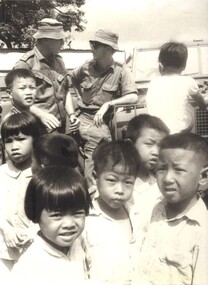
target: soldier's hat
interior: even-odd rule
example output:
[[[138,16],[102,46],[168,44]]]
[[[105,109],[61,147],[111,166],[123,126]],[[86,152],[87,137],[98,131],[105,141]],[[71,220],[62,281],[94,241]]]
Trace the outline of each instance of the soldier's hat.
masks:
[[[115,33],[107,29],[101,29],[97,31],[96,31],[95,35],[88,41],[93,42],[99,42],[103,44],[111,46],[114,50],[118,50],[118,38],[119,38],[118,34]]]
[[[67,33],[64,32],[62,23],[54,19],[49,18],[45,18],[38,22],[38,31],[32,36],[36,39],[46,38],[57,39],[62,39],[66,37],[67,37]]]

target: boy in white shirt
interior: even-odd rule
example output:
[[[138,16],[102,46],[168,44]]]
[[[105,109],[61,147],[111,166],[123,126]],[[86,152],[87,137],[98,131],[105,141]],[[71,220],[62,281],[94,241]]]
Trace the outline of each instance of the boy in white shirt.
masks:
[[[182,76],[181,73],[185,69],[188,56],[188,51],[185,44],[176,42],[168,42],[161,47],[159,55],[159,69],[161,76],[153,79],[150,83],[147,93],[146,98],[147,109],[149,114],[156,116],[163,120],[169,129],[171,134],[174,133],[183,131],[191,131],[194,123],[194,114],[189,101],[194,101],[197,106],[205,107],[206,101],[202,94],[199,92],[199,88],[196,81],[191,76]]]

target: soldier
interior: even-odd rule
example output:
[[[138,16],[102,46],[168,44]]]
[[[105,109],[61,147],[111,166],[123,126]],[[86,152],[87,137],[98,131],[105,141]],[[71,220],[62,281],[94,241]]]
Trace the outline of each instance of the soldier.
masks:
[[[110,30],[98,30],[93,38],[90,39],[90,45],[93,55],[93,60],[88,61],[81,66],[72,71],[72,84],[79,94],[80,96],[78,103],[81,113],[79,117],[81,123],[79,129],[81,137],[87,141],[84,148],[85,160],[85,175],[89,183],[92,184],[92,174],[93,168],[92,153],[102,139],[111,140],[111,136],[108,124],[109,117],[105,116],[109,113],[110,109],[119,104],[132,104],[137,102],[138,98],[137,89],[130,70],[124,65],[113,60],[113,55],[118,48],[118,35]]]
[[[14,68],[24,68],[32,70],[36,76],[38,89],[35,103],[31,108],[31,112],[38,116],[47,128],[49,132],[56,131],[63,133],[65,132],[66,124],[66,115],[68,115],[70,122],[74,122],[71,125],[71,129],[76,128],[79,123],[74,114],[72,104],[73,104],[69,88],[71,83],[69,74],[68,74],[63,61],[61,57],[58,53],[63,45],[66,34],[63,29],[62,23],[54,19],[45,18],[39,21],[38,31],[33,36],[37,41],[35,47],[30,51],[24,54],[20,60],[15,64]]]

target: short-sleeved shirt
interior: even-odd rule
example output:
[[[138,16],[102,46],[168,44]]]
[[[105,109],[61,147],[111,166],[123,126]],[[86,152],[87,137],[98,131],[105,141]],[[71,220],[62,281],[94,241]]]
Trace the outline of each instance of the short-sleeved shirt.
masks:
[[[4,240],[3,235],[1,230],[4,229],[5,221],[11,225],[15,230],[19,237],[24,236],[22,237],[32,236],[36,228],[32,222],[27,219],[24,209],[24,201],[26,189],[29,182],[32,177],[31,167],[23,171],[17,170],[9,159],[7,163],[0,166],[0,179],[1,183],[0,200],[0,258],[9,259],[13,260],[18,259],[21,250],[15,248],[11,248],[7,247]]]
[[[16,284],[31,284],[35,285],[40,284],[50,285],[65,284],[70,284],[77,285],[84,284],[84,280],[88,279],[88,267],[87,262],[91,263],[88,254],[86,251],[86,245],[85,241],[82,236],[78,237],[73,243],[70,248],[66,255],[65,254],[48,243],[41,237],[37,235],[33,242],[27,250],[20,258],[18,262],[14,266],[12,272],[12,280],[14,280]]]
[[[166,284],[188,285],[192,284],[208,284],[201,281],[204,280],[203,274],[208,274],[202,272],[199,265],[197,266],[199,252],[201,255],[205,254],[204,260],[207,259],[208,245],[206,242],[206,250],[201,251],[202,240],[207,237],[207,210],[203,201],[199,198],[195,205],[191,208],[174,218],[168,219],[166,212],[167,202],[163,200],[157,204],[153,210],[152,218],[141,252],[140,277],[141,279],[139,284],[153,284],[157,285]],[[198,283],[192,282],[194,275],[199,275]],[[194,269],[198,266],[199,273]],[[208,260],[206,260],[207,265]]]
[[[82,101],[78,101],[78,105],[83,108],[94,109],[99,109],[104,103],[123,96],[133,93],[137,93],[137,89],[130,70],[125,64],[121,64],[117,62],[113,61],[112,65],[106,70],[102,72],[100,71],[95,61],[91,60],[86,62],[81,66],[73,70],[71,74],[72,84],[75,88],[81,89],[81,93]]]
[[[169,74],[171,75],[166,75],[155,78],[151,81],[148,89],[146,98],[147,108],[148,114],[159,117],[167,126],[170,130],[170,133],[174,133],[182,131],[188,129],[192,129],[194,122],[193,117],[193,113],[190,106],[188,102],[190,100],[194,100],[197,93],[199,89],[196,81],[192,78],[188,76],[184,76],[176,74]]]
[[[139,218],[133,206],[128,203],[124,207],[129,216],[129,218],[132,228],[132,234],[129,240],[124,233],[123,229],[116,220],[113,219],[104,213],[100,208],[96,197],[93,201],[93,209],[91,209],[90,214],[86,217],[85,228],[87,240],[89,247],[89,251],[91,255],[92,263],[90,274],[90,278],[95,281],[113,284],[133,284],[136,280],[138,276],[137,267],[137,262],[139,247],[138,232],[139,234]]]
[[[14,68],[24,68],[32,70],[36,77],[37,81],[37,94],[35,102],[35,105],[41,109],[45,110],[52,114],[57,118],[63,122],[65,122],[66,114],[64,107],[67,93],[71,84],[70,75],[68,74],[63,61],[60,55],[55,55],[49,59],[44,58],[36,46],[34,49],[30,51],[23,55],[21,59],[15,64]]]

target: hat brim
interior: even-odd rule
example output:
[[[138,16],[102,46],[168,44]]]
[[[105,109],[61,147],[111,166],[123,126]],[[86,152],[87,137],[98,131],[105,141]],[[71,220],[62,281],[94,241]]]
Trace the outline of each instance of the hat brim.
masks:
[[[36,39],[46,38],[53,39],[57,39],[57,40],[66,38],[68,36],[67,33],[63,32],[64,31],[59,32],[55,31],[51,31],[50,33],[42,31],[38,31],[32,36]]]
[[[114,50],[119,50],[119,48],[117,44],[113,44],[113,43],[106,40],[102,39],[98,37],[95,37],[91,39],[90,38],[89,42],[94,41],[99,42],[112,47]]]

